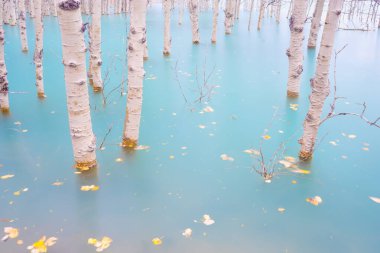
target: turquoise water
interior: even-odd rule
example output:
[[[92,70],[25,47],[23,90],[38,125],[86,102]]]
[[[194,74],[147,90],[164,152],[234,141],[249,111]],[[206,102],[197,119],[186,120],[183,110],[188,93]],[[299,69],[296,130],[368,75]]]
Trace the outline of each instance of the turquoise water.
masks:
[[[18,228],[23,245],[17,245],[14,239],[0,244],[1,253],[26,252],[26,247],[44,235],[58,237],[57,244],[49,248],[49,252],[95,252],[95,248],[87,243],[87,238],[109,236],[114,240],[107,252],[190,252],[242,252],[377,252],[380,247],[380,205],[370,201],[369,196],[380,197],[378,155],[380,148],[380,131],[357,119],[348,117],[333,119],[322,126],[319,135],[322,139],[311,162],[301,167],[312,171],[310,175],[298,175],[281,168],[269,185],[251,169],[255,159],[244,153],[245,149],[258,148],[264,128],[272,138],[264,142],[263,151],[268,159],[282,141],[288,140],[286,155],[296,156],[300,147],[296,142],[302,133],[302,124],[308,107],[309,81],[315,68],[316,50],[306,50],[301,95],[296,101],[286,99],[287,59],[285,54],[289,41],[289,28],[284,18],[278,26],[274,20],[264,19],[262,31],[247,31],[248,14],[243,12],[231,36],[224,36],[222,12],[219,17],[218,43],[211,45],[211,13],[203,13],[200,20],[201,44],[192,46],[188,15],[182,27],[178,26],[176,12],[172,21],[172,55],[163,58],[163,21],[161,8],[150,8],[147,21],[148,29],[149,60],[145,64],[146,74],[140,144],[151,146],[149,150],[126,153],[119,146],[125,113],[126,97],[118,87],[126,76],[125,47],[127,21],[125,16],[104,16],[102,22],[103,76],[110,75],[105,94],[116,88],[103,105],[102,95],[90,91],[93,126],[99,145],[111,126],[111,131],[105,141],[105,149],[97,151],[98,169],[89,174],[74,175],[71,144],[68,128],[59,28],[56,18],[45,18],[44,50],[44,78],[47,97],[43,102],[37,99],[34,83],[33,46],[33,23],[28,18],[29,53],[22,54],[17,28],[6,26],[6,61],[11,92],[18,92],[10,95],[11,115],[0,119],[0,175],[15,174],[13,178],[0,181],[0,218],[15,220],[11,224],[2,219],[0,227],[12,226]],[[368,33],[339,31],[337,35],[336,48],[349,44],[338,58],[337,71],[338,95],[348,99],[339,103],[338,111],[361,111],[360,103],[366,100],[368,118],[373,119],[379,115],[380,35],[377,31]],[[215,110],[211,113],[199,113],[207,104],[193,103],[198,97],[196,73],[201,84],[204,72],[211,75],[208,84],[217,86],[208,104]],[[305,198],[320,195],[324,202],[317,207],[307,203]],[[100,190],[93,192],[80,191],[81,185],[99,184]],[[210,214],[216,223],[206,227],[201,221],[203,214]],[[193,233],[191,238],[182,237],[182,231],[190,227]],[[155,237],[162,237],[163,245],[155,246],[151,241]],[[221,153],[235,158],[233,162],[220,160]],[[299,103],[299,111],[294,111],[289,108],[290,103]],[[25,188],[29,190],[16,197],[13,192]],[[357,135],[355,139],[346,138],[342,133]],[[62,186],[51,186],[56,181],[64,182]],[[178,81],[188,102],[184,101]],[[276,210],[281,207],[286,209],[283,214]],[[271,120],[276,109],[278,116]],[[339,145],[330,145],[333,140]]]

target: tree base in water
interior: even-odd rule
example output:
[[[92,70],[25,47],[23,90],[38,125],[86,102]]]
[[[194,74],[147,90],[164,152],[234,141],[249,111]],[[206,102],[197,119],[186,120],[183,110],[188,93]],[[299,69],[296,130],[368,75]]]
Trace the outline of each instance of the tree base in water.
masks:
[[[10,113],[10,108],[8,107],[4,107],[6,108],[2,108],[0,109],[2,113],[2,114],[7,115],[11,114]]]
[[[304,151],[300,151],[299,156],[300,160],[305,161],[311,160],[312,156],[312,153],[310,152]]]
[[[299,93],[297,92],[289,91],[288,89],[287,94],[288,97],[294,97],[292,98],[297,97],[299,96]]]
[[[43,99],[47,97],[45,95],[44,92],[38,92],[37,95],[39,99]]]
[[[138,141],[137,140],[133,140],[128,138],[123,138],[122,145],[122,147],[132,149],[136,147],[138,143]]]
[[[163,55],[165,56],[169,56],[170,54],[171,53],[167,51],[163,51]]]
[[[87,171],[97,166],[95,165],[97,164],[96,160],[92,160],[94,161],[86,162],[76,162],[75,167],[77,169],[81,171]]]
[[[96,87],[94,86],[93,88],[94,92],[101,92],[102,91],[102,87]]]

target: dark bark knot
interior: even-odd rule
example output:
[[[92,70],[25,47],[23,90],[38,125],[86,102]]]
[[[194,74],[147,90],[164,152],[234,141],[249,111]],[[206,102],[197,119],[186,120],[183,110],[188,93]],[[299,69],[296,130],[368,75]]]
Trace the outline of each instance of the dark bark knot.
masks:
[[[67,11],[79,9],[80,5],[80,1],[74,0],[67,0],[59,3],[59,8],[63,10],[67,10]]]

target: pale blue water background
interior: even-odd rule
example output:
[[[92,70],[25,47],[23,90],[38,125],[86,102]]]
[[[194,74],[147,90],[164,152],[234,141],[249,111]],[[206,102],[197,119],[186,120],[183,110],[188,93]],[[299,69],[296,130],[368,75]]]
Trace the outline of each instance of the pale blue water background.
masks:
[[[319,136],[326,136],[319,145],[311,164],[303,167],[312,171],[311,175],[279,174],[267,185],[252,169],[253,159],[241,151],[250,148],[257,148],[264,129],[269,127],[275,106],[279,108],[278,116],[268,130],[272,138],[264,143],[264,152],[268,157],[282,141],[290,138],[286,154],[296,156],[299,149],[297,141],[302,132],[302,124],[308,106],[309,80],[313,74],[317,53],[313,50],[306,51],[301,98],[291,101],[286,98],[287,58],[285,54],[289,41],[289,30],[285,17],[278,26],[274,20],[266,19],[260,32],[255,31],[256,17],[251,32],[247,31],[247,13],[243,13],[230,36],[224,36],[222,11],[219,17],[218,43],[214,46],[210,43],[212,13],[202,13],[200,24],[201,42],[198,46],[191,45],[191,31],[187,14],[183,26],[178,26],[176,11],[172,21],[172,55],[168,58],[162,57],[163,39],[163,21],[161,8],[150,8],[148,16],[148,29],[149,59],[145,64],[147,77],[157,77],[144,82],[144,99],[140,143],[150,146],[150,150],[127,154],[119,146],[125,113],[126,97],[115,91],[108,100],[109,104],[103,109],[100,96],[90,90],[93,126],[99,145],[109,127],[113,126],[103,151],[97,151],[98,170],[89,175],[75,175],[68,127],[59,28],[57,18],[45,17],[44,52],[44,78],[47,97],[43,102],[37,99],[34,83],[33,46],[33,22],[28,18],[29,54],[21,53],[17,27],[6,26],[6,60],[11,91],[21,91],[27,94],[10,94],[11,115],[0,119],[0,175],[15,174],[14,178],[0,181],[0,218],[15,219],[14,223],[1,222],[1,230],[6,226],[18,227],[25,245],[17,246],[14,239],[0,244],[0,253],[27,252],[26,248],[43,235],[59,237],[57,243],[48,252],[95,252],[95,248],[86,244],[89,237],[109,236],[114,240],[107,252],[147,253],[152,252],[182,253],[283,252],[311,253],[330,252],[380,252],[380,205],[371,201],[367,196],[380,196],[380,169],[378,162],[380,147],[380,131],[357,119],[349,117],[331,120],[321,128]],[[339,56],[337,69],[338,95],[347,97],[350,104],[339,103],[338,109],[345,111],[361,111],[359,103],[367,101],[369,119],[379,117],[380,99],[380,34],[376,31],[367,33],[338,31],[336,43],[337,50],[348,42],[348,46]],[[111,77],[105,91],[115,88],[125,76],[125,64],[126,16],[103,16],[102,25],[103,75],[108,71]],[[219,85],[209,104],[216,112],[199,115],[203,105],[185,106],[173,69],[177,61],[177,69],[192,75],[177,74],[188,98],[196,99],[195,70],[197,65],[200,79],[205,64],[208,73],[216,66],[209,83]],[[304,199],[316,195],[323,197],[323,204],[315,208]],[[97,184],[101,189],[96,192],[81,192],[80,185]],[[199,222],[203,214],[210,214],[215,221],[214,225],[206,226]],[[180,233],[189,226],[193,231],[192,239],[186,239]],[[151,242],[152,237],[163,237],[163,244],[155,247]],[[234,162],[222,161],[219,156],[224,153],[234,158]],[[12,193],[26,187],[30,190],[17,197]],[[288,108],[290,103],[298,103],[300,109],[296,112]],[[347,139],[342,133],[358,135],[356,139]],[[369,151],[362,151],[363,143],[370,143]],[[57,180],[65,183],[59,187],[50,185]],[[276,210],[280,207],[287,208],[283,215]],[[338,140],[339,146],[332,146],[329,141]],[[123,163],[116,163],[115,158],[123,158]],[[200,124],[206,125],[206,129],[199,129]],[[21,126],[13,125],[20,120]],[[27,133],[18,132],[27,128]]]

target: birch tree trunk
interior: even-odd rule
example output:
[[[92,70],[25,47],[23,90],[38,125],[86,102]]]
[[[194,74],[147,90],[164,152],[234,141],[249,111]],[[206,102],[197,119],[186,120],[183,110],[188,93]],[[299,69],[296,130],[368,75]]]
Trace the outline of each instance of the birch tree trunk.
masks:
[[[163,54],[166,56],[170,55],[171,40],[170,25],[171,6],[171,1],[169,0],[163,0],[164,16],[164,45]]]
[[[15,0],[2,0],[4,1],[3,14],[3,20],[4,24],[8,24],[12,26],[16,25],[17,24],[16,15]]]
[[[317,59],[317,63],[315,75],[313,79],[311,79],[311,85],[312,91],[309,98],[310,102],[310,106],[304,122],[304,132],[302,137],[299,141],[301,145],[301,150],[299,154],[300,159],[307,160],[311,158],[313,153],[319,127],[320,123],[320,119],[324,103],[330,92],[329,75],[330,63],[334,45],[335,34],[338,27],[339,17],[341,13],[344,0],[335,0],[329,2],[328,11],[322,36],[321,45]]]
[[[257,30],[260,30],[261,29],[262,21],[264,14],[266,2],[266,0],[260,0],[260,5],[259,16],[258,21]]]
[[[326,0],[317,0],[314,13],[313,16],[310,32],[308,42],[308,47],[311,48],[315,48],[318,37],[318,36],[320,25],[321,18],[323,10],[324,2]]]
[[[26,27],[25,16],[26,18],[25,11],[25,4],[24,0],[20,0],[18,1],[19,7],[18,9],[19,13],[19,23],[20,35],[22,51],[25,52],[29,51],[28,50],[28,43],[27,38]]]
[[[182,25],[183,20],[184,6],[184,1],[186,0],[178,0],[178,12],[179,10],[178,16],[179,16],[178,20],[178,24],[181,25]]]
[[[233,2],[236,0],[226,0],[225,13],[225,34],[231,34],[232,30],[233,23],[234,19],[234,15]]]
[[[57,14],[57,0],[51,0],[50,7],[50,15],[55,16],[56,18]]]
[[[101,91],[103,88],[101,72],[102,59],[101,56],[101,0],[92,0],[92,19],[90,28],[89,32],[90,38],[89,48],[90,52],[90,58],[89,81],[93,86],[94,91],[97,92]]]
[[[294,0],[293,11],[292,15],[289,22],[290,32],[291,30],[290,42],[290,46],[286,53],[288,57],[289,61],[289,70],[287,86],[287,95],[290,97],[296,97],[299,95],[300,87],[301,75],[303,71],[303,47],[304,33],[303,35],[305,20],[306,22],[306,14],[308,2],[307,0]]]
[[[41,0],[36,0],[34,1],[35,13],[35,40],[34,61],[36,69],[36,78],[37,94],[39,98],[44,98],[45,96],[44,90],[43,75],[43,60],[42,62],[43,56],[43,21],[41,5]]]
[[[9,113],[9,105],[8,92],[8,88],[7,71],[4,56],[4,43],[5,37],[4,39],[3,18],[3,1],[1,1],[0,4],[0,107],[1,111],[5,114]]]
[[[189,7],[190,17],[192,28],[192,41],[194,44],[198,44],[200,41],[199,30],[198,7],[198,0],[189,0]]]
[[[35,11],[34,0],[29,0],[29,12],[30,18],[35,18]]]
[[[276,22],[279,23],[280,21],[281,14],[282,0],[277,0],[276,3],[277,1],[276,12]]]
[[[217,25],[219,10],[219,0],[214,0],[213,5],[213,23],[212,36],[211,41],[212,43],[216,43],[217,39]]]
[[[254,0],[251,0],[249,10],[249,14],[248,27],[248,31],[250,31],[251,23],[252,15],[254,4]]]
[[[146,39],[146,20],[147,0],[131,0],[130,3],[131,12],[130,23],[130,29],[128,39],[127,59],[128,65],[128,80],[127,103],[126,115],[125,119],[123,135],[122,146],[128,148],[134,148],[138,143],[142,104],[143,82],[144,75],[145,73],[143,65],[144,48]]]
[[[49,1],[50,0],[41,0],[42,16],[48,16],[50,14]]]
[[[59,23],[61,31],[63,59],[68,111],[70,132],[72,141],[74,157],[77,169],[86,170],[96,165],[96,140],[92,130],[86,72],[86,63],[84,35],[81,31],[82,27],[82,20],[79,0],[60,0],[58,7],[58,13]]]

